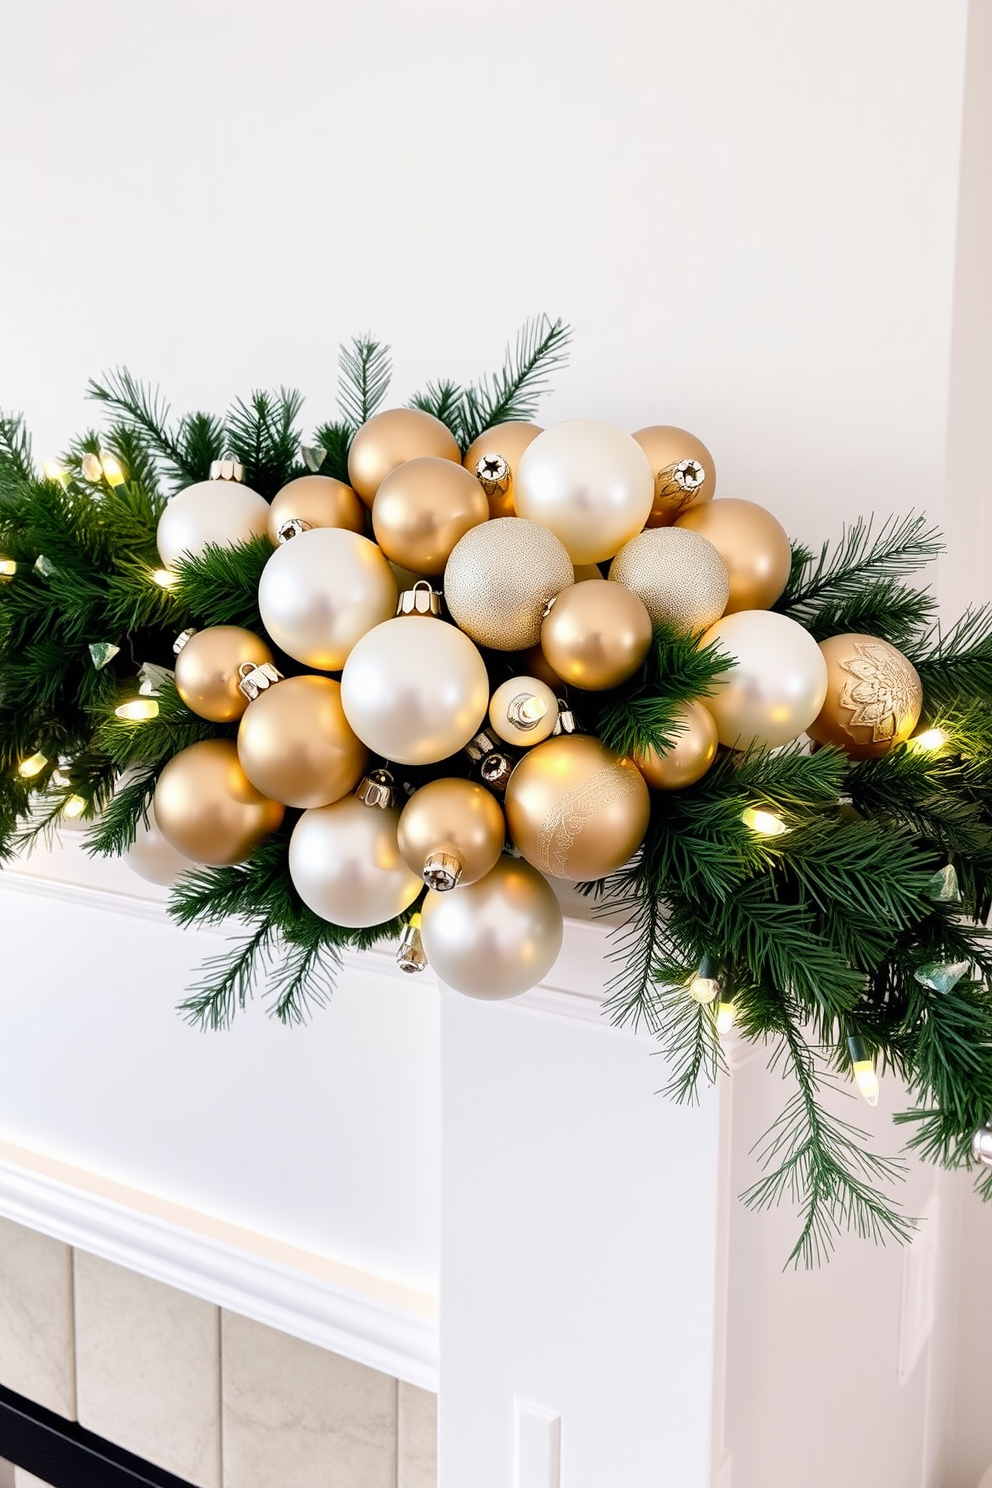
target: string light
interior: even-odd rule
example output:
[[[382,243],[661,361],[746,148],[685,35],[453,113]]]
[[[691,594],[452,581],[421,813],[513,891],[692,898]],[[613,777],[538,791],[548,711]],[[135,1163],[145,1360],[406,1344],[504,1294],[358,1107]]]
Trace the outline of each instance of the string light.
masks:
[[[880,1086],[873,1060],[868,1057],[866,1046],[860,1037],[852,1036],[847,1039],[848,1048],[852,1063],[854,1079],[863,1098],[869,1106],[874,1107],[878,1105]]]
[[[172,589],[178,582],[178,575],[167,569],[158,569],[153,572],[152,577],[154,582],[164,589]]]
[[[715,961],[710,955],[704,955],[698,969],[689,979],[686,985],[691,997],[702,1005],[709,1005],[716,999],[721,986]]]
[[[760,808],[748,807],[743,812],[741,818],[745,825],[757,835],[771,837],[778,836],[788,832],[789,828],[780,816]]]
[[[134,699],[124,703],[115,708],[115,713],[118,718],[130,722],[142,722],[151,720],[159,715],[159,705],[156,699],[148,697]]]
[[[91,483],[96,483],[100,481],[103,473],[100,459],[94,452],[86,452],[81,458],[81,471],[84,478]]]
[[[735,1002],[731,1001],[723,1001],[719,1003],[716,1019],[716,1027],[718,1035],[724,1036],[730,1032],[734,1025],[736,1012]]]
[[[77,819],[82,815],[86,808],[87,804],[86,799],[77,794],[72,794],[66,801],[63,807],[62,814],[65,818],[72,820]]]
[[[40,751],[20,761],[18,768],[18,773],[22,778],[31,779],[39,775],[48,763],[48,758]]]
[[[60,484],[64,489],[68,486],[69,478],[68,473],[61,464],[56,461],[45,461],[42,465],[42,472],[45,479],[51,482]]]
[[[112,488],[125,483],[126,477],[124,470],[119,461],[112,453],[103,453],[100,458],[103,477]]]
[[[17,568],[17,561],[6,558],[0,558],[0,577],[5,578],[11,578],[16,574]]]
[[[912,737],[908,742],[908,746],[915,752],[935,753],[945,746],[948,741],[948,735],[941,729],[936,727],[928,729],[922,733]]]

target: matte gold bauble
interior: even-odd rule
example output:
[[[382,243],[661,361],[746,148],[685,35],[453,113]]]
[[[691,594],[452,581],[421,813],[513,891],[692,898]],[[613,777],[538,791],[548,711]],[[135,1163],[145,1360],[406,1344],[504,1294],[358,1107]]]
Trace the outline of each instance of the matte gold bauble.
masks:
[[[248,700],[240,690],[240,666],[245,663],[260,666],[273,661],[271,650],[265,642],[247,630],[232,626],[215,626],[196,632],[183,645],[176,658],[175,681],[177,692],[188,708],[199,716],[215,722],[231,722],[241,718],[248,705]]]
[[[704,776],[715,759],[718,743],[717,727],[712,714],[699,702],[693,701],[683,705],[677,710],[672,731],[674,745],[664,753],[652,748],[643,752],[635,751],[634,760],[650,787],[661,790],[678,790],[693,784]]]
[[[445,778],[428,783],[413,794],[402,809],[398,829],[398,842],[401,855],[411,871],[423,877],[430,886],[439,890],[472,884],[489,872],[500,858],[505,843],[506,827],[502,809],[491,793],[482,786],[461,778]]]
[[[806,732],[821,710],[827,692],[827,663],[811,634],[791,618],[764,609],[725,615],[700,638],[700,648],[715,643],[737,663],[716,678],[713,691],[705,698],[705,705],[716,721],[720,744],[742,750],[754,745],[771,749],[790,742]]]
[[[387,561],[375,543],[351,531],[335,528],[317,528],[302,533],[278,548],[267,561],[259,583],[258,604],[264,627],[275,643],[290,656],[308,666],[331,672],[341,669],[358,638],[394,614],[398,595],[397,583]]]
[[[676,529],[691,531],[705,538],[718,550],[726,565],[729,577],[729,597],[725,613],[770,608],[783,592],[790,574],[792,557],[790,541],[784,528],[770,512],[755,503],[738,499],[720,499],[690,508],[676,520]]]
[[[575,564],[597,563],[615,555],[623,544],[641,530],[651,511],[654,495],[654,480],[644,452],[629,434],[611,425],[593,419],[575,419],[546,429],[526,448],[518,464],[515,487],[515,502],[518,515],[543,525],[558,536]]]
[[[553,738],[527,753],[516,766],[507,785],[505,807],[512,840],[523,856],[543,874],[580,882],[602,878],[622,866],[640,846],[648,826],[650,806],[647,785],[633,761],[619,756],[592,736],[573,734]]]
[[[654,475],[655,485],[654,503],[646,524],[650,528],[670,525],[688,508],[710,500],[715,495],[716,479],[715,465],[709,450],[696,436],[677,426],[654,425],[638,430],[633,437],[645,452]]]
[[[519,675],[507,680],[496,689],[489,706],[489,719],[492,728],[499,738],[519,748],[530,748],[546,739],[553,733],[559,718],[559,708],[554,690],[535,676]]]
[[[666,623],[688,632],[696,632],[711,624],[723,613],[729,593],[729,582],[726,564],[717,549],[706,539],[678,528],[655,528],[640,533],[620,550],[610,567],[609,580],[634,592],[645,604],[653,624]]]
[[[906,657],[887,641],[862,634],[847,634],[828,638],[819,647],[827,666],[827,692],[822,710],[806,731],[819,743],[838,745],[854,758],[867,760],[884,754],[910,737],[918,723],[923,701],[920,677]]]
[[[249,781],[240,764],[235,742],[217,739],[194,744],[169,759],[160,776],[154,794],[155,819],[162,836],[178,853],[194,862],[216,866],[230,865],[245,860],[262,840],[281,825],[285,807],[263,795]]]
[[[280,544],[279,532],[283,524],[295,518],[307,523],[311,528],[341,528],[364,535],[366,518],[364,505],[350,486],[336,479],[318,474],[309,474],[294,479],[281,488],[270,504],[268,520],[268,535],[274,546]]]
[[[517,674],[533,676],[544,683],[554,692],[556,697],[560,697],[564,686],[562,678],[555,672],[548,662],[539,643],[521,653],[517,660],[519,664],[516,668]]]
[[[168,502],[159,519],[157,530],[157,546],[161,560],[166,569],[171,569],[180,557],[197,557],[210,545],[234,547],[266,533],[270,505],[263,497],[236,480],[213,479],[196,483],[177,492]]]
[[[342,707],[339,682],[323,676],[289,677],[260,692],[242,718],[238,736],[238,755],[249,781],[267,796],[290,807],[305,809],[325,805],[341,798],[358,784],[368,760],[368,752],[348,723]]]
[[[377,543],[390,561],[418,574],[431,576],[441,574],[454,546],[465,533],[489,518],[489,506],[480,482],[469,471],[443,458],[423,457],[400,464],[381,482],[373,503],[373,526]]]
[[[490,872],[475,883],[448,893],[428,892],[423,906],[421,932],[429,963],[442,983],[466,995],[490,1001],[521,995],[539,983],[552,969],[563,943],[563,921],[560,905],[549,883],[526,862],[504,855]]]
[[[347,460],[350,484],[367,506],[371,507],[380,484],[400,464],[423,457],[435,457],[461,464],[461,454],[455,438],[442,422],[429,413],[416,409],[390,409],[374,416],[358,429],[351,444]]]
[[[390,921],[407,909],[424,887],[419,876],[411,872],[400,855],[397,840],[398,810],[365,805],[352,794],[330,805],[306,811],[294,829],[289,846],[289,871],[294,885],[306,905],[321,918],[345,928],[366,928]]]
[[[540,426],[525,422],[512,421],[491,427],[476,438],[469,447],[463,459],[464,467],[478,478],[487,497],[490,517],[507,517],[516,515],[514,500],[514,475],[518,461],[523,452],[543,430]]]
[[[567,683],[583,690],[602,690],[617,686],[635,673],[643,662],[652,641],[652,620],[642,600],[628,588],[600,578],[581,582],[560,592],[542,625],[541,646],[551,667]]]
[[[522,518],[496,518],[471,530],[455,545],[444,572],[444,597],[450,612],[459,627],[481,645],[500,650],[515,651],[535,645],[539,641],[543,617],[548,601],[573,582],[573,567],[565,547],[549,530]]]

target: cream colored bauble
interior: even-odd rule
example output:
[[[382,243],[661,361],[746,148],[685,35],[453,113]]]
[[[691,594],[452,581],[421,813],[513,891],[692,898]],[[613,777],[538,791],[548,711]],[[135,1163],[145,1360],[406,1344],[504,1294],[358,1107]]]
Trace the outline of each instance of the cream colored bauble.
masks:
[[[178,852],[165,839],[159,829],[155,818],[153,805],[149,804],[147,824],[139,823],[134,842],[124,855],[124,860],[129,868],[138,876],[148,882],[163,886],[171,887],[179,875],[200,866]]]
[[[158,522],[157,543],[160,558],[165,568],[170,570],[180,558],[199,556],[207,546],[235,547],[255,537],[266,535],[270,504],[255,491],[237,481],[213,479],[194,484],[176,493],[168,502]]]
[[[716,548],[704,538],[677,528],[652,528],[638,534],[620,550],[610,567],[609,579],[638,595],[646,607],[653,624],[668,623],[681,630],[695,632],[709,626],[723,613],[729,593],[729,581],[726,565]]]
[[[516,514],[545,526],[561,540],[575,565],[585,565],[610,558],[644,526],[654,502],[654,476],[644,451],[628,433],[609,424],[590,419],[577,419],[558,424],[540,434],[524,451],[518,463],[515,485]]]
[[[380,484],[399,465],[416,458],[433,457],[461,463],[461,454],[458,444],[446,425],[429,413],[415,408],[389,409],[375,415],[359,428],[352,441],[348,457],[348,469],[351,485],[367,506],[371,507]]]
[[[700,647],[715,643],[737,663],[719,676],[711,693],[702,701],[716,722],[720,744],[741,750],[754,746],[774,748],[794,740],[804,733],[819,715],[827,692],[828,676],[827,663],[813,636],[794,620],[769,610],[738,611],[717,621],[701,638]]]
[[[423,888],[422,880],[408,868],[400,854],[397,841],[398,809],[365,805],[353,794],[330,805],[305,811],[292,833],[289,850],[289,871],[295,888],[306,905],[321,918],[345,928],[366,928],[388,922],[408,908]]]
[[[259,609],[265,629],[277,646],[298,661],[316,669],[332,671],[340,670],[358,639],[395,612],[398,594],[397,582],[384,556],[374,543],[351,531],[335,528],[315,528],[293,538],[274,552],[262,572],[258,595]]]
[[[374,628],[358,641],[345,664],[341,680],[341,700],[351,729],[374,753],[396,764],[421,765],[437,762],[458,753],[478,731],[489,705],[489,683],[485,664],[473,641],[454,626],[427,615],[402,615]]]
[[[455,623],[481,646],[508,651],[523,650],[538,643],[547,602],[574,582],[573,565],[564,546],[553,534],[537,524],[520,518],[493,518],[466,533],[454,547],[444,572],[444,598]]]

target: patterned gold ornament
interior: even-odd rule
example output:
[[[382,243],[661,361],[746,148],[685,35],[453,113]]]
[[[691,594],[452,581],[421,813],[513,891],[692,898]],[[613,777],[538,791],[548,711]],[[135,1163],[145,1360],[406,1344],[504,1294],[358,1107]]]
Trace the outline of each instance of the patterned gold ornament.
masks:
[[[466,532],[489,518],[489,506],[483,488],[470,472],[445,459],[422,457],[400,465],[382,481],[373,504],[373,526],[377,543],[390,562],[421,575],[441,575],[454,546]]]
[[[635,762],[651,788],[661,790],[679,790],[693,784],[704,776],[714,761],[718,745],[717,726],[712,714],[697,700],[681,706],[677,711],[673,747],[663,752],[653,749],[633,754]]]
[[[882,755],[909,738],[918,722],[922,706],[922,688],[918,674],[907,658],[887,641],[859,633],[832,637],[819,645],[828,670],[827,696],[821,711],[807,731],[819,743],[838,745],[854,758],[869,759]]]
[[[676,426],[655,425],[637,431],[633,436],[645,453],[655,477],[654,505],[645,525],[650,528],[671,525],[684,510],[712,499],[716,488],[715,466],[709,450],[696,436]]]
[[[490,517],[507,517],[516,515],[514,500],[514,475],[517,463],[524,450],[543,431],[541,427],[530,423],[513,421],[491,427],[475,439],[465,453],[463,464],[479,480],[488,499]]]
[[[611,581],[633,591],[645,604],[653,624],[665,622],[692,633],[706,628],[723,614],[729,594],[729,582],[726,564],[717,549],[703,537],[676,528],[655,528],[638,534],[620,550],[610,567],[609,576]]]
[[[355,434],[348,454],[348,469],[350,483],[367,507],[371,507],[380,484],[398,466],[407,461],[423,457],[434,457],[461,463],[461,453],[454,437],[445,425],[431,414],[417,409],[391,409],[373,416]]]
[[[726,565],[729,578],[729,596],[724,613],[770,608],[784,591],[791,570],[792,552],[787,532],[770,511],[750,501],[722,498],[686,509],[676,520],[676,530],[691,531],[705,538],[716,547]]]
[[[248,630],[233,626],[214,626],[192,634],[178,650],[175,667],[175,688],[188,708],[199,716],[214,722],[229,723],[241,718],[248,705],[248,699],[240,689],[240,667],[246,662],[258,667],[274,660],[267,644]]]
[[[468,531],[454,547],[444,572],[444,594],[448,609],[459,627],[480,644],[496,650],[520,651],[538,643],[547,602],[573,583],[573,565],[559,538],[536,523],[520,518],[495,518]]]
[[[365,535],[365,508],[353,489],[339,480],[317,474],[309,474],[290,481],[273,497],[268,513],[268,536],[274,547],[280,544],[280,531],[286,523],[294,519],[304,522],[311,528],[342,528]]]

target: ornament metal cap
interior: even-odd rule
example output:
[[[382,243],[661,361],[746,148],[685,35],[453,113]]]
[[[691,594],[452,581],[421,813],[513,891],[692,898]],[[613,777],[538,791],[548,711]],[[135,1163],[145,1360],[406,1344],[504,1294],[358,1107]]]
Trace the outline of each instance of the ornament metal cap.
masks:
[[[702,464],[694,458],[686,458],[667,467],[660,474],[667,484],[673,485],[683,494],[692,495],[702,486],[706,478],[706,473]]]
[[[210,480],[220,480],[242,482],[244,477],[244,469],[242,464],[232,458],[225,458],[211,461],[209,476]]]
[[[239,668],[239,691],[250,701],[254,701],[260,693],[283,679],[283,674],[271,663],[256,664],[251,662],[243,662]]]
[[[191,626],[186,628],[178,635],[173,643],[173,653],[178,656],[179,654],[193,637],[196,633],[196,628]]]
[[[413,974],[424,971],[428,965],[427,955],[423,946],[420,930],[420,915],[416,914],[406,926],[396,954],[396,963],[402,971]]]
[[[500,751],[500,741],[496,735],[483,729],[464,746],[464,751],[474,763],[479,763],[492,753]]]
[[[557,699],[559,712],[555,726],[552,732],[552,736],[567,734],[575,734],[579,731],[575,716],[564,699]]]
[[[479,771],[482,782],[493,791],[501,793],[505,790],[513,769],[513,764],[508,756],[500,751],[495,751],[485,756],[480,765]]]
[[[439,851],[429,855],[425,863],[422,876],[427,887],[438,892],[447,892],[455,888],[462,877],[463,865],[455,855],[443,851]]]
[[[395,803],[396,793],[394,778],[389,770],[382,768],[371,771],[360,783],[355,792],[358,799],[367,807],[385,809],[392,807]]]
[[[489,497],[507,492],[510,482],[510,468],[505,458],[497,453],[482,454],[473,471]]]
[[[507,708],[507,719],[516,728],[522,732],[532,731],[542,723],[548,710],[542,699],[530,692],[521,692],[513,697]]]
[[[396,616],[420,614],[440,617],[440,597],[427,580],[421,579],[414,584],[411,589],[401,592],[398,597]]]
[[[306,531],[312,530],[312,523],[297,517],[288,519],[281,524],[277,531],[277,538],[279,545],[284,545],[290,540]]]
[[[992,1121],[976,1130],[973,1136],[971,1150],[973,1160],[987,1168],[992,1169]]]

